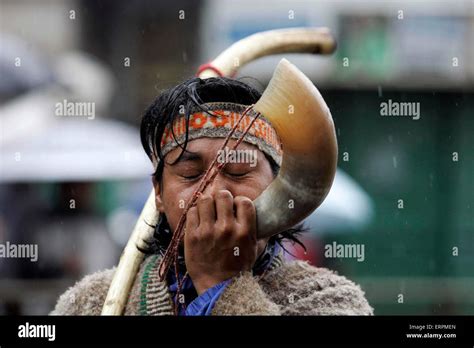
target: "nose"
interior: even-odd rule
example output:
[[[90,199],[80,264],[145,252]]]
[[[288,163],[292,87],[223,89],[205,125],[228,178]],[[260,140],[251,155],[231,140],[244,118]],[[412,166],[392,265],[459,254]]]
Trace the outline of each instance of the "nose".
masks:
[[[212,195],[215,196],[215,194],[219,191],[223,190],[227,190],[231,192],[233,194],[231,186],[228,181],[222,173],[219,173],[208,187],[207,191]]]

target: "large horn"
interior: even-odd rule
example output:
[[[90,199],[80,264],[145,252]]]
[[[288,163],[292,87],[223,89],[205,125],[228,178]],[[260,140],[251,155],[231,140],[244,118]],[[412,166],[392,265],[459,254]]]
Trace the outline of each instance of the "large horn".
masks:
[[[286,59],[282,59],[278,65],[269,84],[261,97],[253,108],[270,120],[281,140],[283,149],[283,157],[281,167],[277,177],[255,201],[257,213],[257,228],[258,238],[268,237],[287,229],[300,222],[319,206],[327,195],[334,179],[337,161],[337,144],[333,121],[329,110],[324,100],[317,89],[305,75]]]
[[[288,140],[296,128],[296,137],[302,136],[301,129],[289,125],[281,125],[284,118],[276,115],[283,115],[282,105],[286,104],[287,111],[291,104],[295,107],[295,115],[288,114],[287,120],[291,121],[296,114],[306,120],[310,118],[307,105],[317,106],[316,110],[326,105],[315,88],[298,70],[287,63],[287,70],[293,74],[288,76],[296,90],[286,89],[282,83],[276,84],[275,78],[284,79],[278,71],[284,72],[284,65],[280,64],[271,82],[274,87],[269,86],[256,106],[261,113],[270,119],[282,139],[284,155],[281,169],[278,177],[256,201],[259,227],[261,231],[258,237],[272,235],[298,219],[307,215],[319,205],[329,189],[330,183],[323,169],[323,160],[317,165],[311,163],[325,148],[322,136],[329,134],[325,126],[319,130],[315,128],[314,135],[320,140],[315,141],[308,132],[309,128],[322,122],[322,118],[313,116],[322,114],[314,111],[312,120],[308,121],[304,139],[309,139],[305,147],[298,139]],[[252,35],[235,43],[210,63],[202,67],[198,75],[203,79],[219,75],[230,76],[245,64],[263,56],[282,53],[309,53],[330,54],[335,50],[336,42],[327,28],[291,28],[263,32]],[[134,280],[144,256],[140,250],[151,239],[158,216],[155,206],[155,196],[152,190],[128,242],[122,254],[109,289],[102,311],[102,315],[122,315]],[[272,210],[284,212],[283,202],[292,198],[295,205],[293,216],[287,218],[277,217]],[[305,169],[302,161],[307,161],[308,167],[316,171],[303,181],[296,179],[298,170],[291,170],[288,168],[300,168],[306,174],[310,170]],[[290,98],[291,92],[303,93],[308,99],[294,97]],[[276,103],[278,94],[285,98],[282,103]],[[297,147],[307,152],[306,154],[297,154]],[[273,221],[277,221],[278,228],[272,228]],[[306,195],[302,194],[306,187],[309,190]],[[311,185],[308,180],[319,180]],[[274,203],[270,204],[275,197],[280,197]],[[275,107],[271,108],[270,103],[274,103]],[[334,141],[333,153],[336,153]],[[271,115],[275,111],[275,116]],[[288,144],[293,141],[293,145]]]
[[[320,28],[292,28],[273,30],[256,33],[237,42],[232,45],[213,60],[211,64],[205,64],[199,73],[199,78],[206,78],[218,76],[218,72],[224,76],[232,76],[239,69],[246,64],[258,58],[270,55],[285,53],[300,53],[329,54],[333,53],[336,48],[336,42],[327,28],[322,27]]]

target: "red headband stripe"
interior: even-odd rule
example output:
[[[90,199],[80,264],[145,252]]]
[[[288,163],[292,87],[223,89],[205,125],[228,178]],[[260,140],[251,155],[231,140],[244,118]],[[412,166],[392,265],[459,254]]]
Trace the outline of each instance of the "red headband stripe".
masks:
[[[204,112],[198,112],[191,115],[189,119],[189,134],[204,129],[213,129],[226,128],[230,130],[242,115],[240,113],[226,110],[213,110],[212,116]],[[253,136],[262,140],[276,150],[278,154],[282,154],[281,144],[274,128],[263,118],[258,118],[254,123],[248,133]],[[186,133],[186,118],[180,117],[173,123],[173,134],[168,126],[165,130],[161,143],[162,148],[167,144],[175,140],[174,137],[178,138]],[[246,114],[238,126],[235,132],[243,132],[252,120],[252,116]]]

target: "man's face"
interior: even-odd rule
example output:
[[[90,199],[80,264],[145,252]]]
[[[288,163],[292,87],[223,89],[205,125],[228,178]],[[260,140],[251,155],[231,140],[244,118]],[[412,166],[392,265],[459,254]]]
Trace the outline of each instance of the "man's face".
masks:
[[[175,230],[186,204],[196,189],[201,178],[218,153],[223,143],[223,139],[201,138],[189,141],[186,151],[178,162],[174,163],[182,151],[179,147],[168,153],[165,159],[161,185],[154,181],[157,208],[160,212],[165,214],[172,230]],[[241,159],[246,158],[245,163],[228,163],[219,174],[205,192],[213,195],[220,190],[229,190],[233,197],[244,196],[254,201],[274,179],[270,164],[263,153],[255,146],[242,142],[237,149],[244,150],[248,156],[243,156],[241,151]],[[268,239],[258,241],[258,253],[262,253]],[[235,140],[230,140],[228,144],[229,149],[233,147]],[[256,159],[248,160],[256,154]]]

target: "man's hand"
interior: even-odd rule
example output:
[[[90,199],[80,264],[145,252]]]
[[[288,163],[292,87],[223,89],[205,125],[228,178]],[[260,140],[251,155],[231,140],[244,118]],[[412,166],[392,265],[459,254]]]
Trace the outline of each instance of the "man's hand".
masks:
[[[197,206],[192,207],[187,214],[186,227],[184,241],[186,268],[199,295],[217,284],[238,274],[242,271],[250,271],[253,266],[257,256],[256,219],[256,212],[253,203],[249,198],[241,196],[233,197],[229,190],[221,190],[216,193],[214,197],[208,194],[203,194],[197,201]]]

